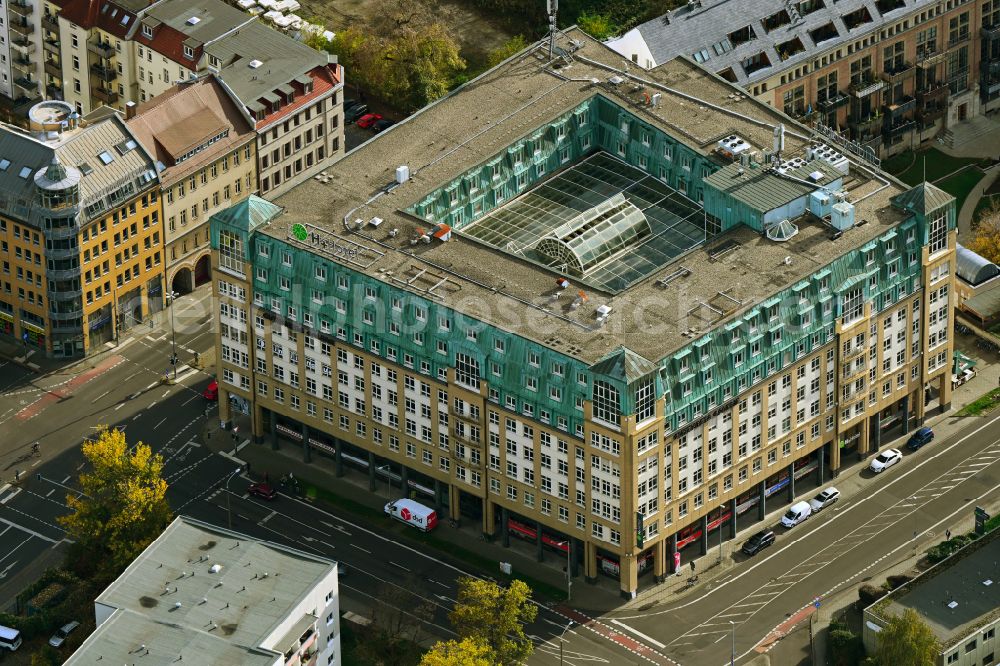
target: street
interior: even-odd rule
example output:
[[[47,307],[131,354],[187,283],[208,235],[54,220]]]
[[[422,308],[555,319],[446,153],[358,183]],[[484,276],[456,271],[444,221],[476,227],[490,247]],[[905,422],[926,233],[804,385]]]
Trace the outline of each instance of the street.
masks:
[[[246,494],[251,479],[231,457],[210,452],[202,439],[207,419],[216,418],[216,407],[200,396],[211,374],[191,366],[196,354],[211,359],[211,294],[204,289],[178,301],[174,321],[178,357],[177,384],[166,384],[172,345],[168,312],[160,313],[155,329],[132,330],[120,346],[71,373],[36,376],[15,365],[0,365],[0,424],[6,433],[0,463],[0,605],[7,606],[18,591],[61,558],[66,536],[58,523],[83,464],[78,445],[100,424],[124,428],[130,444],[142,440],[164,456],[170,503],[176,512],[344,562],[348,573],[341,582],[341,610],[367,614],[379,599],[406,612],[425,604],[434,611],[424,623],[428,637],[454,638],[447,617],[457,594],[457,579],[467,573],[460,564],[377,532],[359,520],[282,493],[273,503]],[[789,531],[776,525],[777,543],[752,559],[736,552],[734,564],[721,576],[679,600],[674,593],[648,594],[596,619],[568,606],[540,606],[539,618],[525,630],[537,644],[531,664],[728,664],[734,630],[738,662],[765,651],[830,595],[867,579],[879,583],[878,572],[922,547],[978,504],[994,501],[1000,488],[1000,415],[987,419],[952,420],[954,436],[941,437],[917,453],[905,451],[902,463],[877,476],[857,465],[849,468],[833,483],[850,491],[841,501]]]

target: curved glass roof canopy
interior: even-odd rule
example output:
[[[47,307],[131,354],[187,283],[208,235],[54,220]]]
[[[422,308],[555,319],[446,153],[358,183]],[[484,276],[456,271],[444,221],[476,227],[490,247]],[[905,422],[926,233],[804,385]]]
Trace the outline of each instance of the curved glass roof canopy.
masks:
[[[599,152],[560,172],[496,210],[462,229],[463,235],[566,275],[592,287],[615,293],[646,277],[706,239],[704,212],[697,204],[642,170],[631,166],[604,152]]]

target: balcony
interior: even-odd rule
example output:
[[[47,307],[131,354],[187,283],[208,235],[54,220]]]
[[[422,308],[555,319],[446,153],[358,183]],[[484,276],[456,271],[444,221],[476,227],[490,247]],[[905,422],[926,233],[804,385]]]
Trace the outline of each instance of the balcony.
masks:
[[[93,96],[107,105],[112,105],[118,103],[119,96],[117,92],[100,87],[96,87],[91,89]]]
[[[970,38],[970,32],[966,29],[961,31],[960,31],[958,35],[953,39],[948,42],[948,50],[966,41]]]
[[[947,111],[947,102],[931,102],[933,103],[918,107],[916,114],[917,119],[924,125],[928,125],[932,123],[945,115]]]
[[[850,85],[849,90],[856,97],[861,98],[875,93],[885,87],[885,82],[881,80],[877,80],[871,77],[867,77],[859,81]]]
[[[95,64],[90,67],[90,71],[92,76],[102,81],[111,82],[118,78],[118,73],[116,68],[108,67],[104,67]]]
[[[13,56],[12,57],[12,62],[15,67],[21,71],[29,72],[33,72],[34,68],[34,64],[32,58],[25,54],[18,54]]]
[[[1000,39],[1000,22],[996,25],[982,27],[980,31],[980,35],[983,39],[990,40]]]
[[[938,51],[930,51],[928,52],[918,53],[918,56],[916,66],[925,69],[932,69],[944,61],[946,53]]]
[[[44,61],[43,66],[45,73],[55,78],[62,79],[62,73],[61,66],[57,63],[48,59]]]
[[[890,139],[895,138],[912,131],[916,129],[916,124],[914,120],[910,120],[906,119],[890,125],[886,124],[885,135]]]
[[[55,39],[44,39],[42,46],[45,51],[58,55],[60,54],[60,41]]]
[[[45,90],[46,92],[46,97],[49,99],[62,99],[62,87],[51,83],[46,86]]]
[[[107,59],[115,57],[117,53],[113,45],[109,42],[93,41],[88,41],[87,47],[90,52],[102,58]]]
[[[14,84],[18,87],[27,92],[29,97],[38,94],[39,86],[39,82],[29,77],[20,76],[14,79]]]
[[[828,112],[847,105],[850,99],[850,96],[842,92],[838,91],[834,97],[821,101],[817,102],[816,107],[823,112]]]
[[[18,1],[12,2],[8,5],[11,11],[19,15],[27,17],[32,15],[33,8],[30,3],[17,0]]]
[[[899,101],[895,103],[886,105],[885,109],[890,118],[896,119],[914,110],[916,106],[916,100],[913,96],[906,95]]]
[[[31,53],[34,42],[27,35],[21,35],[15,36],[16,32],[12,32],[10,41],[11,45],[16,47],[19,51]]]
[[[928,85],[925,89],[916,91],[917,100],[921,105],[925,105],[930,102],[935,102],[947,99],[949,90],[947,85],[939,82],[935,82]]]
[[[44,29],[52,32],[58,35],[59,29],[58,20],[56,16],[51,14],[44,14],[41,19],[41,24]]]
[[[915,68],[913,64],[909,62],[903,62],[900,66],[884,71],[880,74],[880,78],[884,81],[891,84],[899,83],[912,76],[915,72]]]
[[[26,20],[22,20],[18,21],[11,21],[9,25],[10,31],[14,33],[29,37],[34,34],[34,25],[30,22]]]
[[[848,123],[855,131],[855,136],[868,136],[879,132],[883,124],[883,116],[880,114],[874,114],[864,118],[848,117]]]

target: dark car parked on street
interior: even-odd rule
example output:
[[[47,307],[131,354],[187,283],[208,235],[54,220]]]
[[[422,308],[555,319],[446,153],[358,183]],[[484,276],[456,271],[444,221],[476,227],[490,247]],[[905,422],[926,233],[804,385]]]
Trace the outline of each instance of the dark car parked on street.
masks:
[[[345,109],[344,114],[344,121],[347,125],[353,123],[361,117],[368,113],[369,109],[368,105],[361,103],[354,105],[348,109]]]
[[[751,536],[744,544],[741,549],[743,553],[749,556],[753,556],[763,549],[772,545],[775,541],[775,535],[773,531],[769,530],[762,530]]]
[[[915,432],[908,441],[907,446],[908,450],[915,451],[934,440],[934,433],[932,429],[927,427],[922,427]]]

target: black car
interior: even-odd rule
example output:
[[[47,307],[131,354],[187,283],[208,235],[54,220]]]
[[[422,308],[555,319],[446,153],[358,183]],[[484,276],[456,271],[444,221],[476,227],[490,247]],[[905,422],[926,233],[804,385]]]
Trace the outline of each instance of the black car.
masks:
[[[375,133],[379,133],[395,124],[393,121],[389,120],[383,118],[373,123],[370,128]]]
[[[343,109],[346,111],[354,106],[359,103],[357,99],[345,99],[343,103]]]
[[[934,434],[933,430],[927,427],[923,427],[919,429],[912,435],[907,444],[907,448],[912,451],[916,451],[917,450],[926,444],[930,443],[934,438]]]
[[[369,108],[367,104],[360,103],[354,105],[350,108],[345,110],[344,115],[345,123],[354,123],[359,118],[369,112]]]
[[[775,534],[770,530],[762,530],[751,536],[744,544],[741,549],[743,553],[749,556],[753,556],[761,550],[773,544],[775,540]]]

